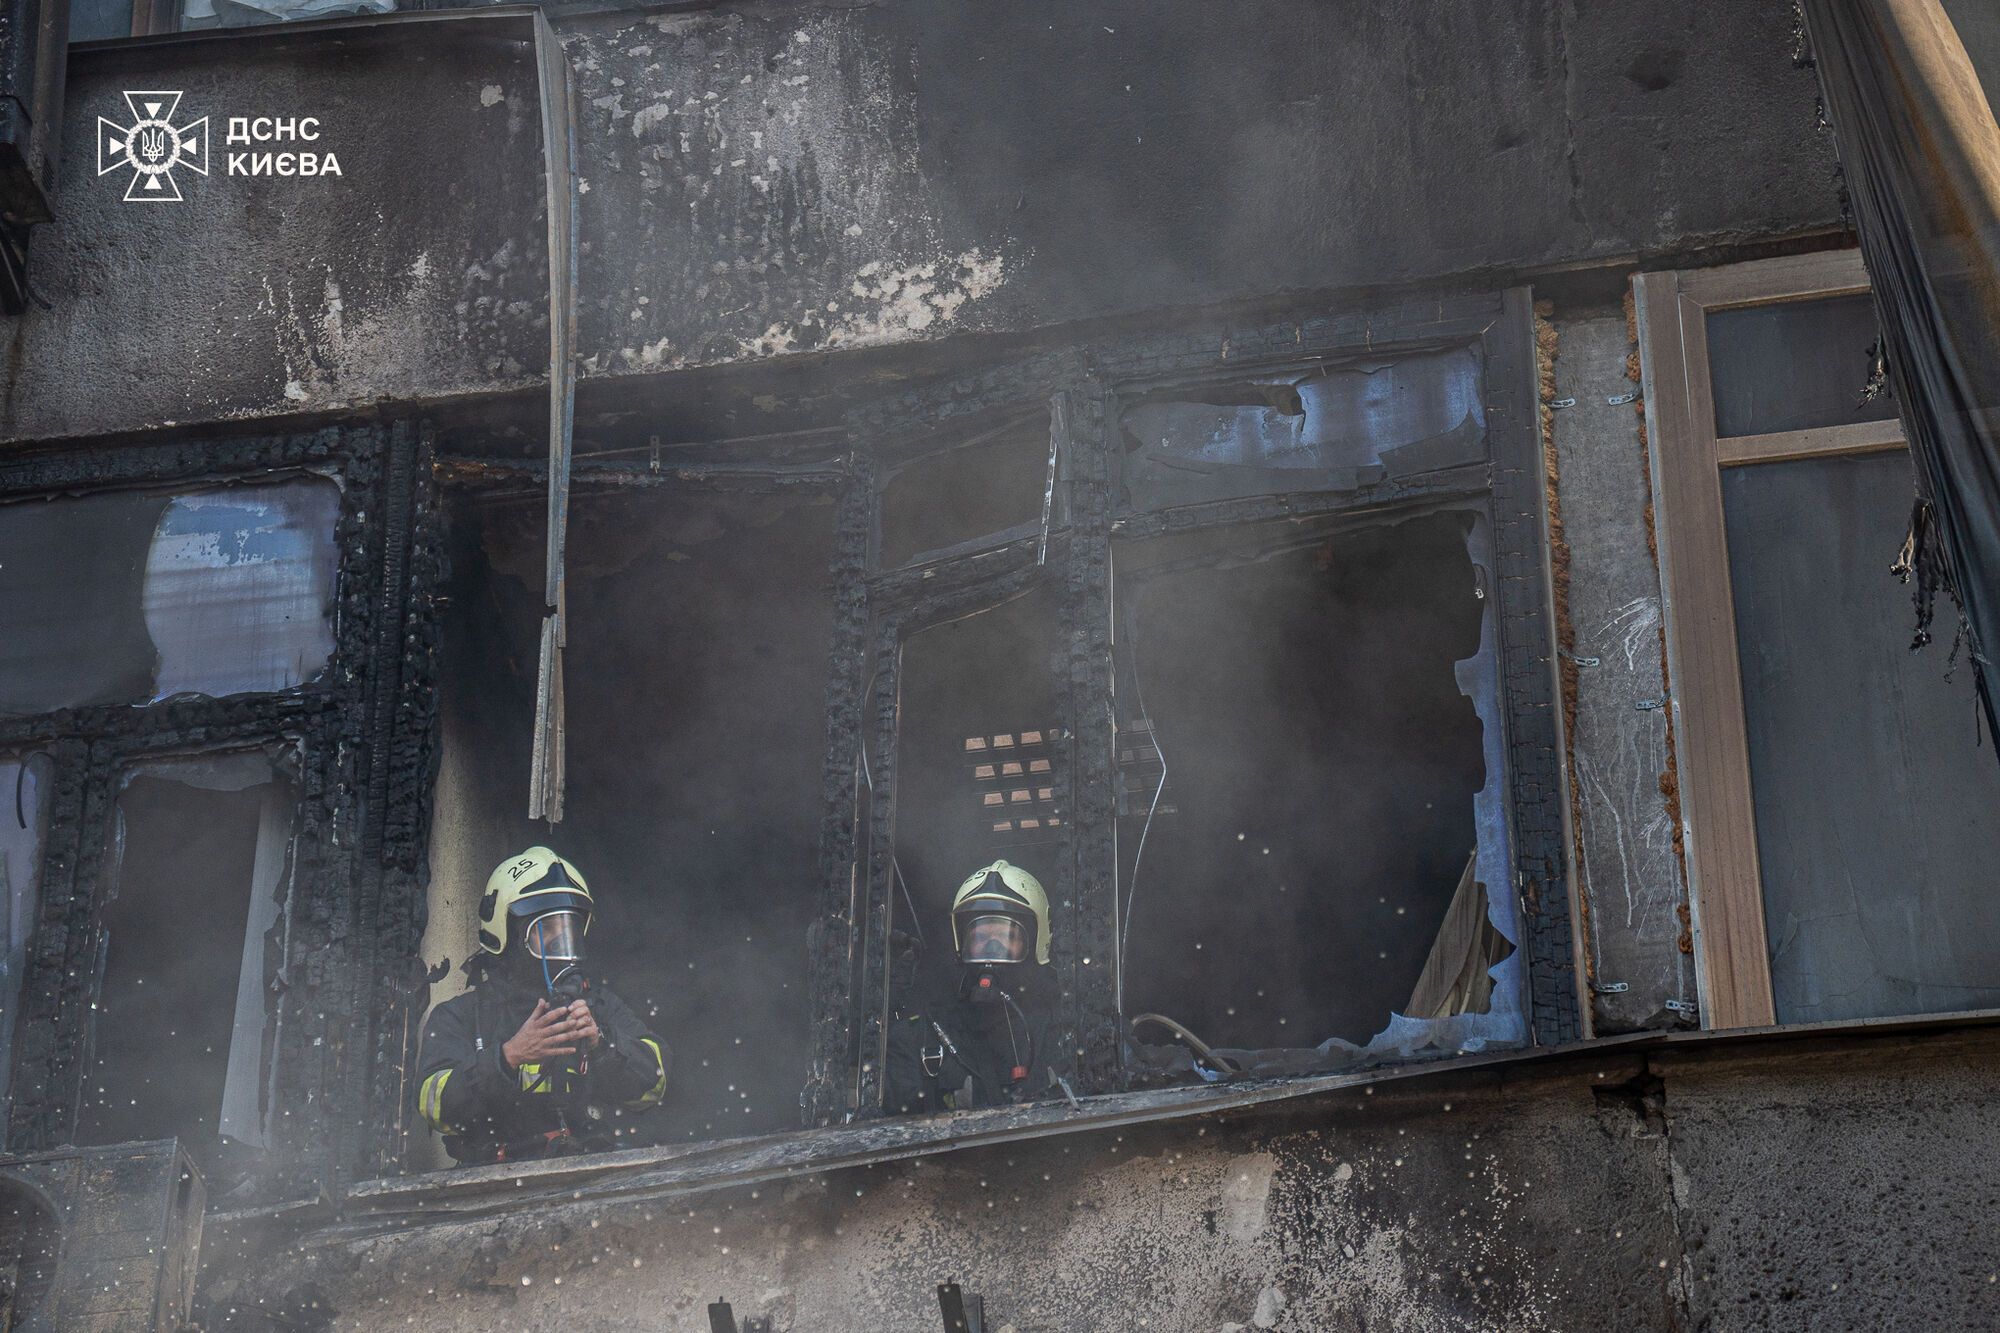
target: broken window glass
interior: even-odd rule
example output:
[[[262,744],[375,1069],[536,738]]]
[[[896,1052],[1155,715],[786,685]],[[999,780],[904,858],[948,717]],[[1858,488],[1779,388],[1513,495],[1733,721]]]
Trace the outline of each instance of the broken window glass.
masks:
[[[48,794],[53,765],[45,755],[31,754],[24,756],[0,756],[0,910],[4,910],[4,954],[0,960],[0,1046],[0,1106],[5,1106],[12,1061],[14,1027],[38,902],[38,891],[47,821]]]
[[[1894,398],[1885,392],[1864,403],[1863,393],[1875,364],[1871,351],[1879,336],[1873,297],[1865,293],[1715,310],[1705,316],[1717,436],[1726,438],[1890,419],[1897,413]]]
[[[169,495],[127,492],[15,502],[0,507],[0,604],[7,608],[8,633],[0,641],[0,713],[33,714],[92,704],[145,703],[183,694],[220,696],[291,688],[315,676],[331,657],[333,604],[338,557],[334,536],[340,492],[325,478],[303,477]]]
[[[1945,646],[1909,652],[1909,592],[1885,573],[1906,532],[1912,462],[1897,453],[1814,458],[1723,469],[1721,480],[1776,1018],[1791,1023],[2000,1007],[2000,896],[1993,893],[1993,867],[2000,862],[2000,774],[1982,743],[1970,665],[1948,671]]]
[[[469,504],[454,516],[453,577],[441,664],[445,763],[438,790],[432,882],[434,942],[448,919],[461,923],[455,962],[472,946],[469,922],[492,866],[528,844],[548,843],[576,863],[591,883],[598,912],[587,941],[587,970],[632,1006],[674,1051],[674,1077],[663,1106],[617,1126],[621,1140],[637,1143],[734,1137],[796,1128],[812,1040],[807,933],[819,910],[818,852],[827,739],[825,681],[833,614],[825,575],[833,557],[833,504],[775,496],[676,496],[575,494],[567,543],[566,729],[568,812],[555,828],[521,819],[533,716],[534,649],[543,599],[544,508],[539,502]]]
[[[1038,530],[1048,492],[1048,465],[1051,445],[1049,413],[1043,406],[982,428],[965,441],[904,463],[888,476],[881,503],[881,566],[898,567],[958,546],[994,546]]]
[[[1497,750],[1497,685],[1484,576],[1470,549],[1485,533],[1472,513],[1449,513],[1317,538],[1232,532],[1120,550],[1119,839],[1124,920],[1123,1009],[1128,1017],[1159,1013],[1245,1065],[1272,1073],[1334,1068],[1419,1049],[1464,1050],[1524,1039],[1514,913]],[[1140,1024],[1137,1040],[1162,1043],[1167,1026]]]
[[[176,1136],[202,1153],[224,1136],[247,1145],[265,1142],[269,1049],[274,1030],[273,983],[291,874],[291,852],[298,802],[296,787],[262,752],[150,761],[127,770],[116,803],[117,833],[106,901],[100,911],[101,983],[77,1141],[100,1144]]]
[[[1479,460],[1485,456],[1481,366],[1476,348],[1466,347],[1156,391],[1128,404],[1121,415],[1125,446],[1124,475],[1130,501],[1137,508],[1158,508],[1237,497],[1310,490],[1352,490],[1381,481]]]

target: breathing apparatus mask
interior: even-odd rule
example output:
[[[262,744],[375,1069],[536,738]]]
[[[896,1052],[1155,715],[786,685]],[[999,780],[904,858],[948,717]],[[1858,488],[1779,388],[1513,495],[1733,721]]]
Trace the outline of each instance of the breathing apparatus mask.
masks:
[[[1030,947],[1030,926],[1011,916],[988,911],[962,917],[958,933],[963,974],[970,998],[982,1001],[997,1000],[1003,981],[1012,984],[1010,976],[1019,965],[1027,961]]]
[[[526,961],[539,971],[544,987],[553,998],[574,998],[584,990],[579,966],[583,958],[584,937],[588,927],[588,915],[582,911],[566,907],[526,918],[521,930],[521,941]]]

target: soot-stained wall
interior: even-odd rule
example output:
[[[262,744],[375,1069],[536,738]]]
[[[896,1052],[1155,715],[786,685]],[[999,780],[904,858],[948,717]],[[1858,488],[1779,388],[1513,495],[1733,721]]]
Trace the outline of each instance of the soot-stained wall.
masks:
[[[1415,0],[1374,8],[1279,0],[1229,6],[1113,0],[1061,9],[893,1],[851,8],[755,5],[560,18],[578,89],[581,208],[580,354],[590,379],[767,359],[784,353],[918,343],[961,333],[1019,332],[1091,318],[1686,250],[1834,225],[1831,145],[1813,130],[1813,76],[1792,66],[1785,0],[1579,8],[1549,0]],[[54,308],[21,317],[0,370],[0,436],[17,439],[531,389],[546,371],[546,278],[537,100],[521,18],[490,15],[345,33],[251,33],[73,55],[60,221],[37,234],[33,279]],[[184,88],[186,115],[211,114],[215,171],[184,178],[185,205],[126,206],[122,173],[95,175],[95,118],[125,116],[121,89]],[[222,132],[230,114],[319,115],[345,174],[308,180],[228,177]]]
[[[415,1216],[425,1200],[448,1202],[432,1184],[405,1181],[400,1215],[363,1218],[262,1251],[225,1237],[207,1254],[210,1315],[273,1309],[319,1329],[428,1328],[699,1329],[717,1297],[784,1330],[939,1327],[933,1283],[953,1278],[985,1296],[990,1323],[1028,1333],[1083,1329],[1369,1331],[1972,1328],[2000,1319],[2000,1243],[1982,1222],[1996,1184],[1994,1164],[1964,1147],[1994,1133],[1996,1035],[1990,1028],[1724,1045],[1706,1037],[1652,1051],[1579,1052],[1535,1068],[1437,1075],[1250,1112],[1072,1134],[705,1193],[663,1192],[616,1202],[564,1189],[506,1215],[454,1222]],[[522,1193],[502,1178],[488,1190]]]

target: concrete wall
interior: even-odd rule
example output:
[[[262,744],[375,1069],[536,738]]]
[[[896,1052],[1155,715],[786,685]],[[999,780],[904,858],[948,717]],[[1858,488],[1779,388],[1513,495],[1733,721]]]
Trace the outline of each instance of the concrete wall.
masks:
[[[1660,1050],[1588,1053],[1544,1067],[1427,1077],[1255,1112],[1053,1138],[797,1178],[761,1188],[604,1201],[588,1190],[469,1225],[387,1223],[343,1238],[337,1226],[262,1255],[211,1246],[206,1288],[212,1326],[256,1327],[258,1301],[309,1328],[592,1329],[705,1329],[704,1304],[719,1297],[786,1330],[939,1328],[932,1284],[954,1278],[987,1296],[990,1327],[1016,1330],[1406,1330],[1927,1329],[1989,1327],[2000,1321],[2000,1238],[1984,1223],[2000,1170],[1978,1147],[2000,1129],[2000,1035],[1980,1029],[1733,1045],[1706,1038]]]
[[[1791,68],[1785,0],[1580,7],[1555,0],[1411,0],[1388,7],[1263,0],[1220,8],[1194,0],[1113,0],[1059,7],[888,0],[863,7],[736,6],[689,12],[617,12],[562,19],[581,106],[581,349],[588,377],[622,377],[831,349],[896,346],[1212,304],[1667,253],[1832,225],[1831,145],[1813,130],[1813,76]],[[530,389],[546,371],[546,294],[536,96],[519,19],[490,16],[331,34],[276,31],[74,55],[59,221],[36,236],[33,280],[54,308],[16,321],[0,378],[0,439],[39,438]],[[123,204],[123,174],[95,175],[96,117],[124,118],[123,89],[183,88],[189,115],[210,114],[217,171],[185,179],[186,204]],[[223,127],[233,114],[319,115],[343,176],[294,180],[227,177]]]

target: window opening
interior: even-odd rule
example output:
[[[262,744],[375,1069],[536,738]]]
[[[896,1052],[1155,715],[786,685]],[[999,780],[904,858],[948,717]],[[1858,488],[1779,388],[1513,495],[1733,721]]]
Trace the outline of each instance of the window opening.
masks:
[[[1001,544],[1039,529],[1047,480],[1051,425],[1046,407],[1039,407],[984,428],[954,446],[930,452],[900,466],[886,481],[881,503],[881,565],[888,568],[915,563],[954,547]]]
[[[545,842],[578,865],[592,887],[597,913],[587,941],[586,971],[629,1003],[675,1053],[664,1104],[618,1128],[634,1144],[733,1137],[795,1128],[812,1050],[807,930],[816,916],[831,598],[826,579],[834,546],[831,502],[777,497],[573,493],[566,551],[565,715],[569,756],[565,818],[554,828],[518,817],[534,714],[535,631],[542,610],[545,506],[537,502],[468,502],[455,509],[453,571],[441,664],[444,749],[433,834],[432,919],[425,959],[455,964],[433,1001],[459,993],[479,894],[492,867],[520,847]]]
[[[941,1013],[956,996],[961,979],[950,919],[953,895],[971,873],[1000,859],[1030,871],[1049,894],[1056,932],[1071,920],[1060,904],[1067,816],[1061,700],[1054,656],[1061,641],[1059,599],[1052,587],[1042,586],[981,613],[922,629],[903,641],[897,721],[897,774],[893,869],[900,877],[894,916],[898,929],[923,936],[921,954],[902,958],[892,984],[892,1001],[910,1012]],[[1049,968],[1026,967],[1014,993],[1041,1027],[1060,1001]]]
[[[267,959],[282,956],[281,921],[288,892],[298,797],[295,785],[262,753],[240,753],[144,762],[127,771],[116,800],[117,825],[105,901],[99,912],[101,963],[91,1069],[87,1076],[77,1141],[105,1144],[174,1136],[212,1164],[225,1139],[254,1146],[265,1142],[269,1049],[275,1017]]]
[[[1343,1068],[1369,1059],[1525,1039],[1498,771],[1497,694],[1484,575],[1471,550],[1484,540],[1483,522],[1462,511],[1314,538],[1233,531],[1120,548],[1119,872],[1124,890],[1123,1012],[1169,1017],[1241,1067],[1271,1073]],[[1154,1074],[1189,1073],[1184,1050],[1140,1045],[1140,1062]],[[1140,1027],[1139,1043],[1161,1042],[1160,1027]]]
[[[289,689],[314,677],[330,659],[333,647],[332,614],[339,554],[334,536],[341,491],[331,479],[303,477],[275,483],[221,487],[177,494],[125,492],[13,502],[0,507],[0,602],[9,608],[9,633],[0,644],[0,713],[35,714],[91,704],[147,703],[182,694],[221,696]]]

